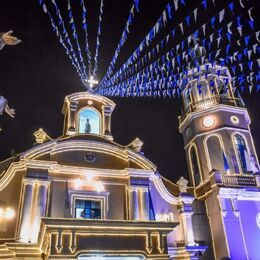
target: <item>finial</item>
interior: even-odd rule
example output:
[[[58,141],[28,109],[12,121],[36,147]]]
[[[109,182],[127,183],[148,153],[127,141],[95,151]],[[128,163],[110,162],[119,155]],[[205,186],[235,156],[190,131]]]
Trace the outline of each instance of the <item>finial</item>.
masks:
[[[188,180],[186,180],[182,175],[179,180],[178,179],[177,184],[179,188],[181,193],[186,193],[187,191],[188,184]]]
[[[143,145],[143,143],[139,138],[135,138],[127,147],[131,148],[132,149],[136,152],[140,153]]]
[[[52,140],[45,131],[41,128],[40,129],[34,132],[34,136],[35,136],[36,143],[41,144],[47,141],[48,141]]]

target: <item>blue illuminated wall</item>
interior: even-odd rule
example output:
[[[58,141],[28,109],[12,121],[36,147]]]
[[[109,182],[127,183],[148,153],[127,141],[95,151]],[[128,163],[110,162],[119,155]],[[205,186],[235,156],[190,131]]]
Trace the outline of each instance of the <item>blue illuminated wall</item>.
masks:
[[[257,225],[260,211],[260,201],[255,200],[236,200],[232,203],[231,199],[225,199],[226,212],[223,217],[223,221],[225,226],[226,236],[230,253],[230,258],[236,260],[245,259],[256,260],[260,259],[260,226],[258,223]]]

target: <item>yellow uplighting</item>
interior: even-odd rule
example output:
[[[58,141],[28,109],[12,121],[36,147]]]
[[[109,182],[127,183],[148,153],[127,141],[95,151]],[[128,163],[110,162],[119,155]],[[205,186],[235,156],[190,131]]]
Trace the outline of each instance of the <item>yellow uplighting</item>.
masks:
[[[82,186],[82,181],[78,178],[77,178],[74,183],[75,187],[75,189],[79,189],[80,186]]]
[[[104,191],[104,185],[102,183],[98,182],[96,182],[96,184],[95,182],[93,186],[95,187],[95,188],[97,192],[101,192]]]
[[[10,208],[6,208],[5,213],[5,217],[8,219],[12,219],[15,215],[15,214],[14,210]]]
[[[8,207],[8,208],[5,209],[1,208],[0,209],[0,220],[5,219],[9,220],[13,218],[15,215],[15,211],[12,209]]]
[[[0,220],[4,217],[5,213],[3,208],[0,208]]]

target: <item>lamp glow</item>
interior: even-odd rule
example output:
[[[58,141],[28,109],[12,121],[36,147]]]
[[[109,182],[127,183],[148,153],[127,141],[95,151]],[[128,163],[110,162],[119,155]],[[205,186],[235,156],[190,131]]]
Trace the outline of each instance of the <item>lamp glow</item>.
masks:
[[[213,117],[211,116],[206,116],[203,120],[202,122],[203,126],[207,128],[212,127],[215,123],[215,121]]]
[[[82,180],[81,182],[80,178],[77,178],[74,183],[75,187],[75,189],[79,189],[80,186],[82,186]]]
[[[15,215],[15,211],[13,209],[9,208],[4,208],[6,209],[0,208],[0,220],[4,219],[11,220]]]
[[[15,214],[14,210],[10,208],[6,208],[5,213],[5,218],[9,219],[9,220],[13,218],[15,215]]]
[[[100,192],[104,191],[104,186],[101,182],[97,182],[94,184],[96,191],[100,193]]]

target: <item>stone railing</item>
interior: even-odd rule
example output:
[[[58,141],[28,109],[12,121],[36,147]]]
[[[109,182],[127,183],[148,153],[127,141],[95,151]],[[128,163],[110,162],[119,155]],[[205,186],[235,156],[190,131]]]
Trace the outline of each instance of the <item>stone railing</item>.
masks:
[[[257,186],[256,177],[257,176],[251,175],[241,175],[235,174],[237,175],[232,175],[222,174],[218,172],[216,172],[215,175],[215,180],[218,185],[225,186],[237,186],[239,187],[244,186],[248,187],[253,186]]]
[[[211,191],[212,193],[212,186],[225,187],[235,187],[239,188],[244,187],[256,187],[260,188],[260,175],[255,175],[245,174],[247,175],[231,174],[221,173],[217,171],[213,171],[215,172],[212,172],[209,179],[201,183],[194,189],[194,193],[196,197],[196,198],[200,199],[205,198]]]
[[[183,113],[180,117],[179,115],[179,123],[182,123],[190,113],[200,111],[208,108],[213,107],[220,104],[238,107],[244,107],[244,106],[240,100],[241,99],[235,98],[231,98],[224,96],[215,96],[215,97],[203,100],[200,101],[190,105]]]
[[[41,249],[43,252],[49,247],[49,257],[64,259],[77,257],[82,251],[86,254],[92,254],[94,251],[104,255],[108,252],[113,255],[126,254],[129,256],[133,256],[140,255],[146,258],[151,258],[155,259],[156,256],[161,259],[169,259],[167,249],[167,244],[166,237],[169,232],[173,231],[179,222],[138,221],[125,220],[98,220],[80,219],[46,218],[42,218],[41,228],[38,243],[42,245]]]

